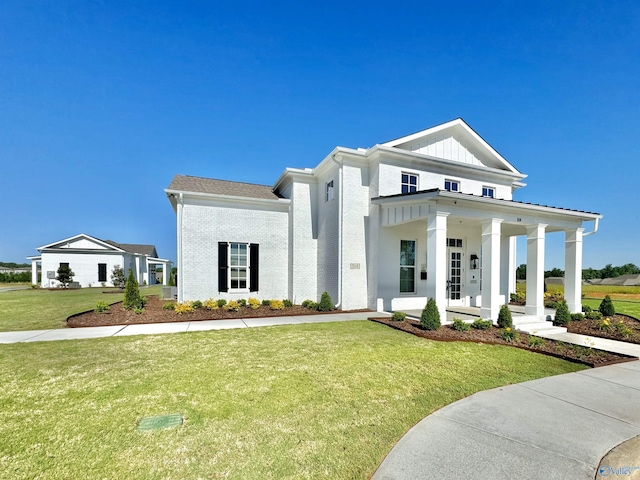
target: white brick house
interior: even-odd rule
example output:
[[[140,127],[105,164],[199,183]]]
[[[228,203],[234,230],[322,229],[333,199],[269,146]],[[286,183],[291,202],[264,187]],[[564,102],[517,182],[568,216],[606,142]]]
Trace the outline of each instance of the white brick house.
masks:
[[[114,266],[124,267],[125,278],[130,268],[139,284],[156,284],[156,265],[163,265],[163,285],[167,283],[167,276],[164,272],[169,272],[172,263],[168,260],[159,258],[155,246],[151,245],[129,244],[122,244],[109,240],[103,240],[84,234],[79,235],[45,245],[37,248],[39,256],[27,257],[32,263],[32,283],[37,284],[38,263],[41,265],[41,277],[40,284],[43,288],[56,287],[60,283],[55,280],[56,273],[62,263],[67,263],[74,273],[73,282],[77,282],[82,287],[112,286],[111,277]]]
[[[512,201],[512,195],[526,176],[518,171],[460,118],[447,123],[366,149],[337,147],[313,169],[287,168],[272,187],[177,175],[165,191],[177,215],[178,275],[178,301],[213,298],[288,298],[297,303],[307,299],[317,300],[325,290],[342,309],[364,308],[390,310],[422,308],[430,296],[435,299],[443,317],[448,306],[477,306],[483,318],[496,318],[499,308],[515,290],[515,237],[527,237],[527,314],[540,316],[544,315],[543,292],[545,233],[565,231],[565,295],[571,311],[581,310],[582,238],[596,231],[601,214]]]

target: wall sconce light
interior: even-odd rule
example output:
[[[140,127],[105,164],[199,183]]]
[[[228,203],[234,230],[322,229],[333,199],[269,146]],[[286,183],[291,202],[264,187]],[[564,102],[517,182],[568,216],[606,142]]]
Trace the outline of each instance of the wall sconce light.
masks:
[[[479,268],[479,257],[475,254],[471,254],[470,259],[470,269],[474,270]]]

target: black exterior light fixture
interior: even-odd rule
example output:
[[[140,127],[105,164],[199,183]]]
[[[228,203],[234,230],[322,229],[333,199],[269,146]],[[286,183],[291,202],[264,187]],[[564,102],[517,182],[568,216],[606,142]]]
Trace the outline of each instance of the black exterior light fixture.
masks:
[[[479,268],[479,257],[475,254],[471,254],[470,257],[470,269],[474,270]]]

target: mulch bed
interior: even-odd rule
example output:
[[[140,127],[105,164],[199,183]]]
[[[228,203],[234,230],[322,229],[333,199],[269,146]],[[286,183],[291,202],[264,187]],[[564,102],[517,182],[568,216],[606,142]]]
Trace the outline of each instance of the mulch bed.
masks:
[[[529,347],[529,334],[519,332],[519,341],[507,342],[502,338],[500,329],[496,327],[486,330],[471,329],[466,332],[456,331],[449,325],[445,325],[434,331],[425,330],[421,327],[419,322],[407,319],[401,322],[393,321],[389,318],[368,318],[371,320],[408,333],[427,339],[439,341],[461,341],[485,344],[494,344],[510,346],[545,354],[575,362],[584,364],[591,367],[602,366],[629,361],[638,360],[634,357],[604,351],[547,339],[544,339],[544,345]]]
[[[631,336],[625,337],[619,333],[614,329],[610,331],[604,330],[600,330],[598,327],[599,320],[591,320],[585,319],[581,321],[571,321],[566,327],[569,332],[591,336],[627,342],[629,343],[640,344],[640,321],[630,316],[622,314],[616,314],[608,318],[611,326],[621,321],[632,330]]]
[[[283,310],[272,310],[267,306],[261,306],[255,310],[248,307],[241,307],[238,312],[228,311],[221,308],[214,310],[210,310],[203,308],[197,309],[193,312],[178,314],[171,310],[163,310],[163,306],[167,301],[160,300],[158,296],[148,296],[148,301],[142,313],[137,314],[133,311],[126,311],[120,302],[111,305],[110,310],[104,313],[98,313],[91,311],[70,316],[67,320],[67,327],[84,327],[173,322],[183,322],[205,320],[216,320],[281,316],[312,315],[319,315],[337,312],[320,312],[308,309],[299,305],[288,307]],[[356,310],[352,312],[360,311],[370,313],[370,310]]]

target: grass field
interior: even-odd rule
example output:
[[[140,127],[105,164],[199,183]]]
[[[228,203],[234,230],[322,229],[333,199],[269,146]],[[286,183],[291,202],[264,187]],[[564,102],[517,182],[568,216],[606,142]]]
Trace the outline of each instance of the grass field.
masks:
[[[0,331],[16,331],[64,328],[66,319],[70,315],[93,309],[98,301],[107,302],[111,304],[124,299],[122,294],[103,294],[104,288],[84,288],[75,290],[60,289],[56,290],[35,289],[0,292]],[[140,288],[143,295],[160,294],[161,285]]]
[[[426,415],[447,404],[480,390],[585,368],[562,360],[507,347],[460,343],[440,343],[420,339],[371,322],[364,321],[152,336],[0,345],[0,475],[2,479],[63,479],[80,478],[175,479],[218,478],[241,479],[336,479],[367,478],[404,432]],[[178,413],[185,415],[183,427],[139,433],[135,425],[143,417]]]

